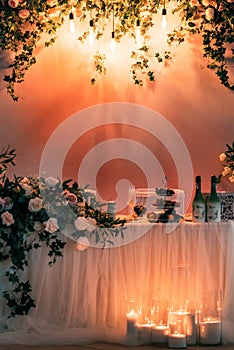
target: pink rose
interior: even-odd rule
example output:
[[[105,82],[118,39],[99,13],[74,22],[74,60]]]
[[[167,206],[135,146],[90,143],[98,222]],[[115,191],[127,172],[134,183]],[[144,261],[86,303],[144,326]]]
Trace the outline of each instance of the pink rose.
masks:
[[[28,206],[28,209],[32,212],[39,212],[42,208],[42,199],[41,199],[37,197],[36,198],[30,199]]]
[[[12,209],[13,205],[12,199],[9,197],[5,197],[4,199],[3,197],[4,204],[4,208],[5,210],[9,210]]]
[[[56,218],[50,218],[48,221],[44,222],[45,228],[45,230],[49,232],[49,233],[53,233],[57,231],[59,228],[58,223]]]
[[[27,9],[21,9],[18,14],[20,18],[21,18],[25,19],[29,17],[30,13]]]
[[[35,221],[35,222],[33,227],[35,231],[42,231],[44,228],[44,224],[38,221]]]
[[[7,211],[1,214],[2,223],[7,226],[11,226],[15,222],[12,214]]]
[[[15,8],[19,5],[19,1],[17,0],[8,0],[8,4],[11,8]]]
[[[73,204],[77,203],[77,196],[73,193],[67,192],[65,195],[65,197],[69,204]]]

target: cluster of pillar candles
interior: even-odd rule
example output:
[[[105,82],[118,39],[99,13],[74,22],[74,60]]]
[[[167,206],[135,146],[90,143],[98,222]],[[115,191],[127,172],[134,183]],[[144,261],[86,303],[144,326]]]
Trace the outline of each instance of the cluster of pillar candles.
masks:
[[[221,344],[222,333],[221,310],[220,302],[218,300],[214,310],[201,304],[199,309],[189,310],[187,306],[178,308],[178,309],[167,307],[165,301],[160,300],[152,306],[148,315],[143,304],[139,304],[134,301],[129,301],[127,307],[126,319],[127,323],[126,328],[126,333],[129,338],[136,341],[141,345],[152,344],[167,344],[169,348],[185,348],[190,345],[202,344],[203,345],[216,345]]]

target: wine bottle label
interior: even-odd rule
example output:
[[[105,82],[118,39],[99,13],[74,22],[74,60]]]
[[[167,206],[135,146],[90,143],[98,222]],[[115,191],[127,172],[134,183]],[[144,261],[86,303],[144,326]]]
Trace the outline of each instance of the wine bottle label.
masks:
[[[208,203],[207,208],[207,221],[210,222],[220,222],[221,220],[221,208],[220,203]]]
[[[205,222],[205,205],[201,203],[202,204],[193,204],[192,217],[193,222]]]

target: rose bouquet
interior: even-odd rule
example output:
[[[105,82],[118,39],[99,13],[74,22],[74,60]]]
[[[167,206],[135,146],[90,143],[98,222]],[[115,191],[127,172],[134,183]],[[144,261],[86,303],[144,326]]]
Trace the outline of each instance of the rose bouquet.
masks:
[[[30,297],[31,286],[29,281],[23,281],[20,276],[20,270],[25,270],[28,264],[28,253],[34,249],[38,249],[43,245],[47,245],[49,260],[47,264],[51,265],[55,263],[58,257],[62,257],[62,253],[67,241],[62,233],[68,224],[73,226],[73,231],[70,237],[74,240],[76,249],[83,250],[88,249],[90,236],[95,234],[95,241],[105,247],[107,243],[113,244],[113,238],[119,234],[123,236],[124,220],[110,218],[106,212],[101,209],[101,204],[97,202],[95,198],[89,198],[91,194],[78,186],[76,182],[69,180],[63,182],[53,177],[41,178],[37,176],[21,177],[14,176],[12,181],[5,175],[9,164],[14,165],[15,151],[8,148],[0,154],[0,262],[10,261],[9,267],[5,273],[12,290],[3,292],[12,316],[20,314],[27,314],[31,307],[35,306],[34,300]]]

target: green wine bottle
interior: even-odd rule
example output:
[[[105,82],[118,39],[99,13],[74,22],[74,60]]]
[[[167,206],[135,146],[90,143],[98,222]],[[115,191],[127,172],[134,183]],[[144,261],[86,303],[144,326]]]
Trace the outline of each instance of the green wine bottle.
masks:
[[[207,221],[210,222],[220,222],[221,220],[221,203],[216,191],[216,176],[212,176],[211,179],[211,189],[209,197],[207,199],[207,203],[206,207],[207,213]]]
[[[194,198],[192,204],[192,221],[195,222],[205,222],[205,211],[206,207],[205,203],[201,190],[201,176],[196,176],[196,189]]]

